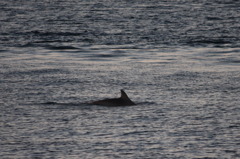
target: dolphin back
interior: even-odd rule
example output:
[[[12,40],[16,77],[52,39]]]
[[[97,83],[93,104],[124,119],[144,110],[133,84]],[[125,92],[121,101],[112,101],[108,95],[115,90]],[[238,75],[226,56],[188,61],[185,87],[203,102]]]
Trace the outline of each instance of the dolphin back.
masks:
[[[95,105],[110,106],[128,106],[137,105],[132,101],[130,99],[124,91],[125,90],[121,90],[121,97],[119,98],[106,99],[97,101],[95,101],[89,104]]]

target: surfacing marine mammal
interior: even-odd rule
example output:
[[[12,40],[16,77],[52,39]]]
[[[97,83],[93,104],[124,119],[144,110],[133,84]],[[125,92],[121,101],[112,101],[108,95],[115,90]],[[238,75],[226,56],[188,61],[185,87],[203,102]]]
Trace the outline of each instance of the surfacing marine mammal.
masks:
[[[109,106],[129,106],[136,105],[133,101],[132,102],[126,93],[125,93],[123,89],[121,89],[121,96],[120,98],[116,98],[106,99],[95,101],[88,104],[90,104],[94,105]]]

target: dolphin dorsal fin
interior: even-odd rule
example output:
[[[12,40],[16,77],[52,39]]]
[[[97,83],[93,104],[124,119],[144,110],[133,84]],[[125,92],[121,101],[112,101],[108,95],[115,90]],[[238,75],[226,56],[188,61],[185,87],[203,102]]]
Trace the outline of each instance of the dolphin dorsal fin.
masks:
[[[123,89],[121,89],[121,98],[124,99],[130,100],[126,93],[125,93]]]

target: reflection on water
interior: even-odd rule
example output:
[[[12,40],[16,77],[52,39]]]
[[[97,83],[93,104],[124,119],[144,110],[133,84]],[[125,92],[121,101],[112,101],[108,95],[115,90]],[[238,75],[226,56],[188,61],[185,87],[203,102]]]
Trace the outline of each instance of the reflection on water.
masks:
[[[214,71],[221,70],[221,71],[229,69],[238,70],[239,62],[240,60],[238,56],[240,48],[182,48],[174,49],[170,48],[156,49],[124,49],[118,48],[122,46],[110,46],[108,49],[106,46],[101,49],[95,47],[76,49],[49,50],[43,49],[39,51],[37,50],[28,50],[24,53],[18,52],[10,54],[7,52],[2,52],[2,56],[7,60],[16,61],[23,61],[26,63],[33,64],[37,63],[41,64],[43,60],[49,64],[53,66],[56,61],[59,62],[68,63],[69,66],[74,63],[97,64],[104,63],[102,64],[120,63],[124,62],[129,63],[147,63],[167,65],[170,64],[178,69],[178,65],[186,65],[184,69],[208,69],[209,71],[213,69]],[[192,68],[187,66],[192,65]],[[46,67],[43,64],[42,67]]]

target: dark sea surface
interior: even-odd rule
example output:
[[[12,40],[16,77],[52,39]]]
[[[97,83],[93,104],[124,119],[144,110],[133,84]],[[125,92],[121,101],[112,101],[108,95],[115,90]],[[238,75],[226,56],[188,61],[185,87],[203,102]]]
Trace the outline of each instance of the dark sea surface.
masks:
[[[240,158],[240,0],[90,0],[0,0],[0,159],[68,159],[170,159],[233,159]],[[120,89],[124,89],[137,106],[113,107],[98,106],[86,104],[87,102],[106,98],[120,97]]]

